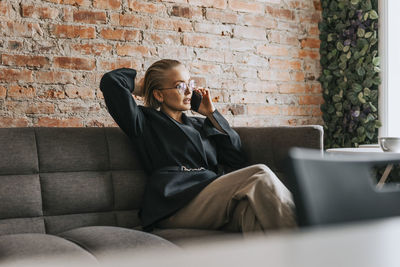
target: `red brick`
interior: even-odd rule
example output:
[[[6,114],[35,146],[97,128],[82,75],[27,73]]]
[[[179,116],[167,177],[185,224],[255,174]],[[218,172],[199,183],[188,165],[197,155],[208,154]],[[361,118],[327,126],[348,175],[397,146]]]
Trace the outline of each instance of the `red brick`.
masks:
[[[316,84],[312,84],[308,85],[307,90],[307,92],[311,93],[315,93],[314,94],[316,93],[319,94],[317,93],[322,93],[322,87],[320,83],[314,83]]]
[[[95,119],[90,120],[89,122],[87,122],[86,126],[89,127],[106,127],[104,123]]]
[[[268,37],[267,37],[270,42],[275,43],[289,45],[298,47],[297,46],[299,45],[299,41],[297,36],[294,34],[287,32],[275,31],[271,31],[268,33]]]
[[[102,29],[100,33],[101,37],[105,39],[113,40],[128,41],[139,41],[141,36],[140,31],[136,30],[113,29],[112,29]]]
[[[304,72],[295,71],[297,72],[292,72],[291,75],[290,74],[292,80],[294,81],[303,82],[305,80],[305,76]]]
[[[285,9],[276,7],[268,6],[266,8],[266,12],[269,16],[274,17],[285,20],[294,20],[295,18],[294,14],[292,10]]]
[[[243,12],[258,13],[264,13],[264,6],[262,3],[252,2],[248,2],[241,0],[229,0],[229,6],[232,10],[237,11]]]
[[[73,22],[73,9],[70,7],[66,7],[64,8],[63,9],[62,20],[66,22]]]
[[[247,109],[248,109],[248,115],[279,115],[280,111],[279,107],[278,106],[270,105],[264,106],[266,105],[249,105]]]
[[[39,102],[40,103],[35,103],[35,105],[31,105],[27,107],[26,112],[28,114],[32,113],[39,114],[53,114],[55,111],[55,107],[53,103]]]
[[[144,40],[147,40],[157,44],[164,44],[173,45],[171,44],[177,45],[181,43],[180,38],[180,34],[178,33],[171,33],[159,32],[153,33],[149,32],[145,32]]]
[[[208,74],[213,73],[211,74],[215,75],[221,74],[222,71],[220,66],[215,64],[196,63],[190,63],[187,65],[190,69],[190,72],[194,74]]]
[[[322,8],[320,0],[314,0],[313,3],[315,10],[322,11]]]
[[[3,54],[2,53],[1,59],[2,65],[21,66],[38,67],[42,68],[50,66],[49,65],[49,60],[47,57],[41,56],[20,55],[19,55]]]
[[[17,41],[11,40],[9,41],[8,42],[8,49],[11,50],[21,50],[23,47],[23,42],[21,41]]]
[[[153,28],[156,29],[167,30],[171,30],[181,32],[193,31],[192,25],[189,21],[175,20],[174,20],[170,18],[167,19],[163,18],[155,18],[153,21]]]
[[[224,62],[224,53],[222,53],[219,51],[218,51],[211,49],[203,50],[205,49],[199,49],[197,52],[196,50],[197,58],[203,61],[223,62]]]
[[[223,36],[232,36],[232,29],[230,26],[226,25],[219,25],[207,23],[195,23],[194,28],[194,29],[196,32],[207,33],[215,34]]]
[[[161,58],[177,58],[181,60],[188,60],[192,58],[193,54],[193,49],[188,47],[167,46],[163,46],[158,48],[158,56]]]
[[[276,92],[277,92],[278,88],[277,84],[273,82],[257,81],[251,81],[253,82],[248,82],[244,85],[244,89],[247,91],[266,92],[271,92],[269,93]]]
[[[236,37],[240,37],[250,39],[266,40],[266,32],[264,28],[255,27],[235,26],[234,29],[234,36]]]
[[[61,118],[43,117],[39,117],[37,122],[37,126],[42,127],[83,127],[82,119],[78,118]]]
[[[87,23],[90,24],[102,23],[106,23],[106,13],[101,11],[93,11],[76,10],[73,14],[73,18],[75,22]]]
[[[95,89],[88,87],[76,86],[70,85],[65,88],[65,93],[68,98],[73,98],[90,99],[94,99],[95,97]]]
[[[301,61],[297,60],[285,60],[273,58],[271,58],[270,61],[270,68],[274,69],[278,69],[295,70],[300,70],[301,68]]]
[[[312,112],[312,116],[316,116],[321,117],[323,114],[321,110],[321,107],[319,106],[317,107],[312,107],[311,110],[312,108],[311,114]]]
[[[231,94],[230,98],[230,102],[233,103],[244,103],[248,104],[255,103],[266,103],[267,96],[265,93],[255,92],[237,92],[233,94]]]
[[[248,67],[241,65],[239,66],[234,66],[234,69],[233,69],[237,77],[242,78],[257,78],[257,69],[256,69],[252,67]]]
[[[281,115],[296,116],[306,116],[311,115],[312,111],[311,107],[307,106],[282,106],[281,109]]]
[[[160,0],[161,2],[165,2],[178,3],[187,3],[187,0]]]
[[[310,25],[307,30],[308,34],[313,35],[319,35],[320,33],[318,26],[314,26]]]
[[[7,22],[3,22],[1,26],[1,27],[5,27],[4,31],[7,36],[26,37],[32,37],[35,31],[37,32],[41,32],[42,31],[40,27],[37,23],[33,23],[19,22],[9,21]],[[3,24],[7,23],[6,24],[6,25]]]
[[[288,56],[289,53],[288,48],[280,46],[272,45],[259,45],[261,46],[257,46],[257,53],[262,55],[273,56]]]
[[[267,28],[276,28],[277,26],[277,21],[273,19],[271,19],[263,15],[259,15],[249,14],[250,15],[246,15],[243,17],[243,21],[245,25],[262,27]]]
[[[121,7],[121,1],[119,0],[94,0],[93,2],[93,6],[100,9],[106,9],[119,10]]]
[[[50,103],[42,102],[37,102],[33,105],[31,104],[33,103],[17,101],[19,102],[13,101],[7,101],[6,104],[7,109],[13,112],[13,114],[52,114],[56,111],[55,110],[54,104]]]
[[[146,18],[141,17],[135,14],[121,14],[118,16],[115,16],[114,20],[118,17],[119,21],[114,21],[113,26],[114,25],[127,26],[132,26],[137,28],[146,29],[148,28],[150,24],[150,20]]]
[[[7,2],[3,1],[0,1],[0,16],[8,16],[9,14],[10,6]]]
[[[291,79],[289,71],[282,71],[268,70],[264,70],[259,73],[260,79],[264,80],[277,81],[290,81]]]
[[[241,104],[229,104],[225,105],[220,105],[219,107],[219,111],[224,115],[233,115],[238,116],[236,115],[241,115],[245,114],[245,105]]]
[[[201,8],[193,7],[174,6],[173,6],[171,11],[171,15],[173,16],[182,17],[190,19],[196,18],[201,19],[203,15]]]
[[[189,4],[192,5],[200,6],[205,7],[215,8],[222,9],[226,9],[227,5],[225,0],[188,0]]]
[[[92,39],[96,37],[96,32],[94,27],[90,26],[89,27],[85,26],[65,25],[54,25],[53,29],[53,33],[56,37],[63,38],[85,38]]]
[[[299,104],[302,105],[319,105],[323,103],[324,103],[324,99],[323,101],[322,95],[306,95],[302,96],[299,96]]]
[[[33,80],[32,71],[30,70],[9,69],[0,69],[0,82],[11,82],[15,81],[22,82],[33,82]]]
[[[320,46],[320,41],[319,39],[311,38],[307,38],[302,40],[301,41],[301,46],[302,48],[306,47],[311,48],[319,48]]]
[[[201,35],[185,34],[183,38],[183,44],[188,46],[204,48],[207,47],[205,48],[215,47],[215,43],[214,39],[210,37],[205,35]]]
[[[45,71],[37,71],[35,75],[35,81],[39,83],[46,84],[68,84],[73,83],[75,82],[73,74],[71,72],[51,71],[43,72]]]
[[[299,24],[295,21],[289,21],[277,20],[278,22],[277,26],[275,28],[280,30],[281,31],[285,32],[285,31],[296,34],[301,33],[303,34],[306,30],[305,29],[306,25],[303,25]]]
[[[4,117],[3,117],[0,117],[0,127],[27,127],[28,125],[28,120],[25,118]]]
[[[288,83],[284,83],[279,85],[279,93],[284,94],[290,94],[303,93],[307,92],[307,88],[306,84],[302,83],[296,84]]]
[[[93,104],[86,105],[88,104],[83,105],[80,101],[72,101],[68,102],[61,102],[58,104],[58,108],[61,113],[77,113],[86,114],[90,116],[92,114],[87,114],[94,111],[98,114],[101,109],[100,108],[99,103],[92,102]]]
[[[165,9],[164,6],[162,6],[147,2],[133,0],[129,0],[128,5],[129,9],[133,11],[154,14],[158,12],[162,11]]]
[[[233,38],[229,40],[229,48],[232,50],[239,51],[243,51],[254,50],[254,42],[250,40],[244,40]]]
[[[78,53],[88,55],[110,55],[112,50],[112,45],[106,44],[72,44],[71,46],[72,50]]]
[[[7,91],[6,87],[0,85],[0,99],[5,99],[6,97]]]
[[[320,11],[314,12],[310,14],[310,11],[306,11],[302,12],[299,12],[297,13],[298,19],[300,23],[319,23],[322,18],[321,13]]]
[[[84,58],[64,57],[55,57],[54,60],[54,67],[57,68],[73,69],[78,70],[93,70],[95,67],[95,60],[93,59]]]
[[[43,91],[40,95],[38,95],[39,98],[50,99],[63,99],[65,98],[65,94],[64,91],[57,90],[53,89]]]
[[[45,1],[60,4],[64,4],[76,6],[80,6],[89,7],[91,4],[91,0],[43,0]]]
[[[231,13],[224,10],[223,11],[211,9],[207,9],[206,12],[206,16],[207,20],[214,20],[223,23],[227,23],[236,24],[238,21],[238,15],[235,13]]]
[[[320,56],[319,51],[305,50],[301,49],[300,48],[295,56],[300,58],[304,58],[319,59]]]
[[[262,0],[262,2],[264,2],[268,4],[280,4],[281,2],[281,0]],[[293,0],[288,0],[291,1]]]
[[[294,9],[304,9],[309,10],[314,8],[312,2],[313,1],[307,1],[295,0],[291,0],[287,3],[289,7],[289,8]]]
[[[43,19],[56,19],[59,13],[59,10],[55,8],[43,6],[28,5],[22,4],[21,7],[21,15],[24,17],[36,18]]]
[[[140,62],[137,62],[137,60],[132,59],[116,58],[118,59],[110,60],[100,60],[99,63],[99,69],[104,70],[111,70],[119,68],[124,68],[122,67],[129,68],[133,68],[137,70],[141,68],[141,66]]]
[[[118,44],[116,48],[117,54],[120,56],[151,56],[156,51],[153,49],[149,49],[148,47],[137,45],[122,45]]]
[[[22,99],[25,98],[34,98],[36,94],[36,89],[30,86],[28,87],[24,87],[17,85],[11,85],[8,91],[8,98]]]

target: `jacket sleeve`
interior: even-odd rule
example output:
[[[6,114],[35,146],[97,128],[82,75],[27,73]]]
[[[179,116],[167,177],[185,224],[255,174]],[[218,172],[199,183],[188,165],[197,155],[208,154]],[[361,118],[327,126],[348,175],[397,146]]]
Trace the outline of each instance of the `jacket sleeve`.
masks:
[[[122,68],[105,73],[100,82],[100,90],[102,91],[107,108],[110,114],[119,126],[129,137],[138,136],[143,132],[143,127],[145,123],[145,117],[142,110],[136,103],[132,95],[135,85],[134,81],[136,77],[136,69]]]
[[[203,128],[206,136],[214,139],[217,147],[217,159],[219,163],[226,165],[234,169],[237,169],[245,166],[246,162],[246,159],[241,146],[241,140],[239,134],[230,127],[229,123],[216,108],[212,115],[221,127],[226,133],[224,133],[215,128],[211,121],[207,117],[204,121]]]

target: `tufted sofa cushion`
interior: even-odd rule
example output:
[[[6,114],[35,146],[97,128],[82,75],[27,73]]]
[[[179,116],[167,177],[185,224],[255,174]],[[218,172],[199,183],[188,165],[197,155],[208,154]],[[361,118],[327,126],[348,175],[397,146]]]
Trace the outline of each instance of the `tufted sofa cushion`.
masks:
[[[98,263],[98,260],[90,253],[76,244],[63,238],[52,235],[35,233],[26,233],[24,234],[13,234],[0,236],[0,265],[7,264],[7,265],[12,264],[16,266],[30,266],[35,263],[51,263],[53,259],[55,264],[60,262],[59,256],[68,255],[69,260],[75,263],[85,265],[94,265]]]
[[[22,127],[20,128],[0,128],[0,235],[26,233],[56,234],[87,226],[105,226],[122,227],[131,229],[141,227],[138,214],[146,180],[146,176],[134,146],[119,127],[94,128],[76,127],[71,128],[63,127]],[[284,181],[283,172],[283,162],[290,148],[296,146],[322,149],[322,126],[288,127],[234,127],[241,137],[244,151],[248,159],[248,164],[265,163]],[[203,235],[197,231],[172,229],[159,232],[172,240],[176,236]]]

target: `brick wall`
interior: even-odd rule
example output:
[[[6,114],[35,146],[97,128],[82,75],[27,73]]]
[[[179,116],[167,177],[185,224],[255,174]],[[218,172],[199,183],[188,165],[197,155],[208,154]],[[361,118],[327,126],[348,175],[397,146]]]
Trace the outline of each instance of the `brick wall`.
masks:
[[[322,124],[319,105],[322,101],[321,88],[316,80],[320,73],[319,56],[318,22],[321,16],[319,0],[141,0],[0,0],[0,127],[39,126],[69,127],[84,126],[117,126],[107,111],[101,92],[98,87],[99,81],[104,72],[120,67],[129,67],[137,69],[141,78],[150,64],[161,58],[174,58],[184,62],[199,85],[210,88],[216,106],[234,126]]]

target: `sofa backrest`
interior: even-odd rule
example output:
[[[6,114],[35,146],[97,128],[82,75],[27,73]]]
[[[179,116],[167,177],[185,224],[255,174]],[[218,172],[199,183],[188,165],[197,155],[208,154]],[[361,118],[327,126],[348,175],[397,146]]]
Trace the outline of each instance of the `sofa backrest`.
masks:
[[[28,127],[24,128],[0,128],[0,234],[19,233],[50,233],[54,234],[81,226],[100,225],[130,227],[139,226],[138,211],[146,179],[146,176],[135,154],[133,145],[124,133],[118,127],[98,128],[73,128]]]
[[[118,226],[132,228],[140,225],[138,214],[146,180],[146,175],[140,163],[133,144],[119,127],[96,128],[74,127],[21,127],[19,128],[0,128],[0,235],[16,233],[46,233],[55,234],[78,227],[96,225]],[[253,128],[249,127],[235,128],[241,137],[244,149],[250,164],[265,163],[281,177],[282,169],[281,162],[290,146],[296,144],[305,147],[322,148],[322,127],[269,127]]]

